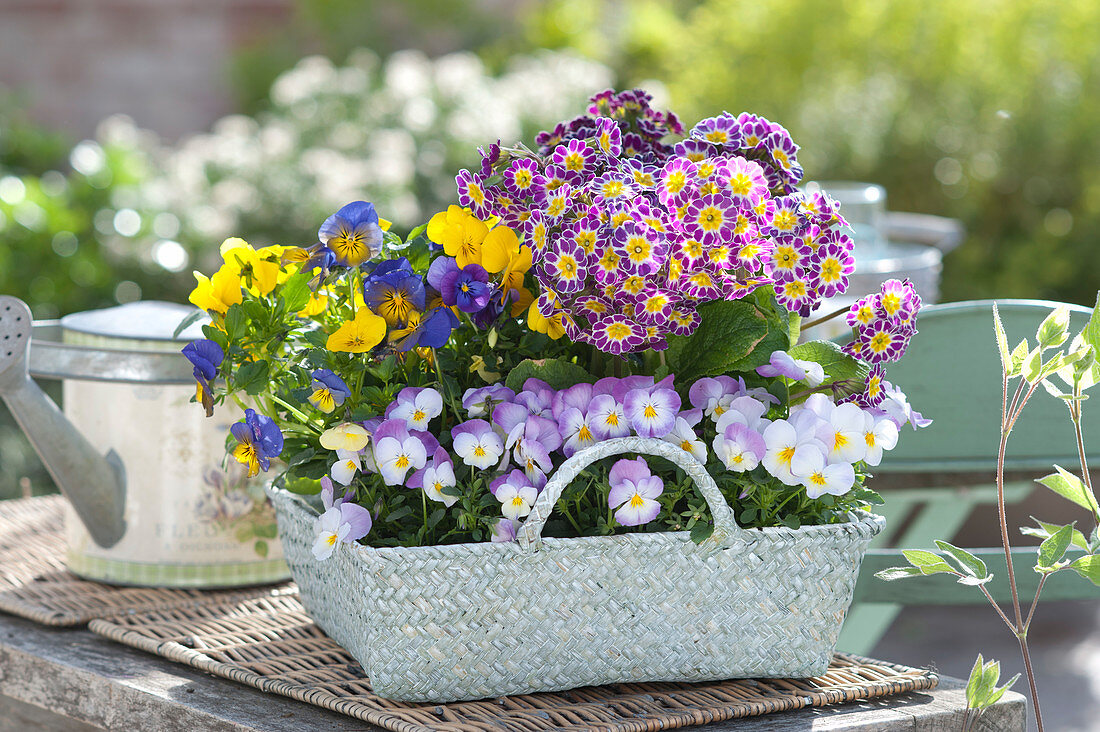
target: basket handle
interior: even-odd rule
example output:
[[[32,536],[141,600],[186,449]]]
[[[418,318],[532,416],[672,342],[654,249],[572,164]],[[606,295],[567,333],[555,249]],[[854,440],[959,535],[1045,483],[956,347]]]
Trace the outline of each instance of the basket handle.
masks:
[[[582,470],[602,458],[622,454],[645,454],[662,457],[681,467],[692,479],[708,504],[714,523],[714,533],[701,545],[712,551],[729,546],[734,538],[743,532],[736,523],[732,511],[714,480],[701,463],[684,450],[661,439],[632,436],[606,440],[577,452],[559,466],[536,500],[529,515],[517,533],[517,540],[523,552],[528,554],[541,549],[541,532],[562,492]]]

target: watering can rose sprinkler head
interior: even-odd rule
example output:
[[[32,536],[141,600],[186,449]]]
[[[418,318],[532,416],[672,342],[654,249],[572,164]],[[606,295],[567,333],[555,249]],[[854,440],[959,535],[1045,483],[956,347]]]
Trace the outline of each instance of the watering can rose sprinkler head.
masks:
[[[96,543],[104,548],[115,545],[125,533],[124,509],[126,488],[125,472],[117,455],[112,451],[105,456],[99,453],[66,418],[54,402],[29,378],[28,363],[32,324],[31,312],[26,304],[17,298],[0,295],[0,395],[41,458],[54,481],[69,500]]]

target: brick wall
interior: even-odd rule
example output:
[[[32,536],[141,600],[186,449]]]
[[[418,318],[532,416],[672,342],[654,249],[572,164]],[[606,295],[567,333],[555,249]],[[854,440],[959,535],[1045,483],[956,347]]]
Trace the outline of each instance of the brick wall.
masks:
[[[113,113],[127,113],[140,124],[171,138],[207,128],[212,121],[232,110],[227,71],[233,48],[291,20],[292,0],[0,0],[0,86],[22,93],[34,118],[78,136],[91,135],[98,120]]]

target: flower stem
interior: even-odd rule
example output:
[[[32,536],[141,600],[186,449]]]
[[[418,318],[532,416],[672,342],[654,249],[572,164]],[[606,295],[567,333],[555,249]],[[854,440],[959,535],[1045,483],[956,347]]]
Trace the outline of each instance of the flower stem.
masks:
[[[849,311],[850,306],[844,306],[828,314],[817,318],[801,325],[801,330],[805,331],[811,328],[829,321]]]

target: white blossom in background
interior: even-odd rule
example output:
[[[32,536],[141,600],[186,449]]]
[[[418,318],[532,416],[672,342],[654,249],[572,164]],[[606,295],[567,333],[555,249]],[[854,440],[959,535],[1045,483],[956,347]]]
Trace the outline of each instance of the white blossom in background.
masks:
[[[258,246],[269,243],[310,244],[321,221],[352,200],[369,200],[400,229],[413,227],[455,200],[454,174],[462,167],[478,164],[476,147],[497,141],[531,140],[538,131],[583,112],[589,96],[612,85],[612,73],[605,67],[567,52],[543,52],[513,59],[500,75],[491,75],[476,54],[456,53],[432,59],[417,51],[401,51],[382,61],[369,50],[358,50],[340,68],[323,57],[307,57],[275,80],[270,93],[270,109],[254,118],[233,114],[215,123],[209,133],[192,136],[176,147],[161,146],[126,119],[116,118],[102,131],[115,144],[129,144],[148,153],[152,177],[139,189],[131,190],[116,206],[136,210],[145,222],[167,215],[179,222],[173,236],[159,235],[151,225],[125,243],[140,252],[168,251],[160,240],[181,244],[188,254],[188,268],[217,258],[217,243],[229,236],[241,236]],[[81,162],[93,166],[98,148],[92,143]],[[161,266],[156,257],[143,255],[152,265]]]

